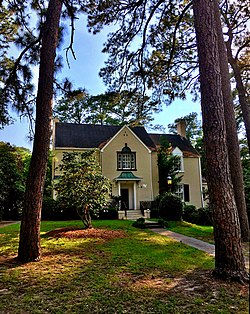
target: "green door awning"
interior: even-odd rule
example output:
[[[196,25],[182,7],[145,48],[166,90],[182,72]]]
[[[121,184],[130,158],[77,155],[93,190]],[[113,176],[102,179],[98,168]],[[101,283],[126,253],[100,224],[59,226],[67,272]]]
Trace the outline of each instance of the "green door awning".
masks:
[[[121,174],[117,177],[114,179],[117,181],[141,181],[142,178],[140,178],[136,176],[131,172],[121,172]]]

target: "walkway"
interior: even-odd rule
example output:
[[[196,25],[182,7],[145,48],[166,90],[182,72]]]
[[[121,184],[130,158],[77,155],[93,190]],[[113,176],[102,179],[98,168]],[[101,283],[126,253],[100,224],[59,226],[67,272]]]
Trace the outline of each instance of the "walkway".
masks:
[[[13,224],[20,223],[20,221],[0,221],[0,228],[3,227],[5,227]]]
[[[195,248],[205,252],[212,256],[215,256],[215,247],[214,245],[194,238],[190,237],[164,229],[165,228],[150,228],[150,230],[161,235],[166,236],[167,236],[187,245]],[[247,269],[249,270],[249,248],[247,245],[244,250],[244,246],[243,245],[243,249],[245,260],[245,264]]]
[[[215,255],[215,246],[206,242],[190,237],[161,228],[162,229],[152,229],[154,228],[150,229],[150,230],[159,234],[162,235],[170,237],[178,241],[195,248],[205,252],[213,256]]]

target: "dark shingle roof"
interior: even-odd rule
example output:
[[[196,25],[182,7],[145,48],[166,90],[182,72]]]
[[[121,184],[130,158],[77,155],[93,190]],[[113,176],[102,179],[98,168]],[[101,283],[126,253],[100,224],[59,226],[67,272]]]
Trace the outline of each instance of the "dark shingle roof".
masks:
[[[178,147],[184,154],[184,156],[199,156],[199,154],[194,148],[191,144],[185,137],[175,134],[149,134],[149,135],[153,141],[156,146],[160,144],[160,140],[162,137],[166,138],[168,142],[172,145],[173,148]]]
[[[55,123],[55,148],[65,148],[69,147],[74,148],[94,148],[103,147],[123,126],[98,125],[84,124],[60,123]],[[148,134],[144,127],[130,127],[135,134],[146,146],[152,150],[156,150],[156,146],[160,144],[160,139],[162,136],[167,138],[167,139],[171,144],[174,148],[177,147],[184,152],[184,155],[189,156],[199,156],[198,152],[194,149],[189,141],[185,138],[179,135],[165,134]]]
[[[86,124],[57,123],[55,123],[55,147],[57,148],[61,147],[88,148],[95,148],[104,146],[123,126],[96,125]],[[154,143],[144,128],[145,127],[131,127],[131,129],[144,144],[151,149],[155,149]]]

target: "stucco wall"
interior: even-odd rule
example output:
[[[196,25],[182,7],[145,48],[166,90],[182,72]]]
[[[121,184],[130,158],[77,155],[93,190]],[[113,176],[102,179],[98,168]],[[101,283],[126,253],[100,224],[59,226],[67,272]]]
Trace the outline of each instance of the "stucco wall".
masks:
[[[201,182],[199,166],[199,158],[197,157],[191,157],[187,158],[183,158],[184,166],[184,173],[180,173],[180,175],[183,175],[182,182],[180,183],[185,184],[189,184],[190,199],[189,203],[196,206],[197,207],[201,207],[202,205],[201,192]]]
[[[138,209],[141,201],[148,201],[153,200],[152,187],[152,165],[151,160],[152,156],[151,152],[128,128],[124,128],[102,149],[101,153],[101,157],[102,173],[106,176],[112,180],[112,195],[118,195],[118,183],[114,180],[121,174],[122,170],[117,170],[117,152],[120,152],[126,143],[132,152],[136,152],[136,170],[132,170],[133,174],[142,179],[136,185],[136,195],[137,207]],[[124,187],[129,183],[121,181],[121,187]],[[131,188],[130,186],[130,195],[133,195]],[[131,205],[131,198],[130,200],[130,207]]]

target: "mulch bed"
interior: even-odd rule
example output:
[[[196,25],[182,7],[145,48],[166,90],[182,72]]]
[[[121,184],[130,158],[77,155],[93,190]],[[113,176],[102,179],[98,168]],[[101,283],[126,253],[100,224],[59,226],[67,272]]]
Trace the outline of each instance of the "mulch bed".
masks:
[[[100,229],[82,229],[70,227],[66,228],[62,228],[53,230],[46,233],[46,236],[57,238],[80,239],[78,238],[95,238],[107,240],[118,238],[122,238],[127,237],[127,234],[123,231],[114,230]]]

